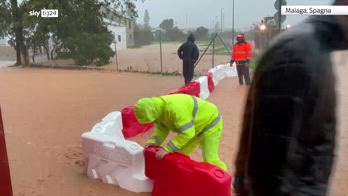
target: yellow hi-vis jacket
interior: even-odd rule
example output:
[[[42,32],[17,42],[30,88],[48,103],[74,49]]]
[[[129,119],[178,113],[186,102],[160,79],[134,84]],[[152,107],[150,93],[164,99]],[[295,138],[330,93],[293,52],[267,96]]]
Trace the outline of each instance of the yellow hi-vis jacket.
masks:
[[[135,113],[140,123],[144,123],[155,122],[155,130],[152,136],[147,143],[150,144],[161,145],[169,134],[169,131],[173,131],[179,134],[165,145],[165,150],[169,152],[178,151],[193,138],[201,136],[219,123],[221,117],[220,116],[217,107],[213,104],[202,99],[193,96],[182,94],[173,94],[175,95],[170,95],[152,98],[145,98],[138,101],[135,107]]]

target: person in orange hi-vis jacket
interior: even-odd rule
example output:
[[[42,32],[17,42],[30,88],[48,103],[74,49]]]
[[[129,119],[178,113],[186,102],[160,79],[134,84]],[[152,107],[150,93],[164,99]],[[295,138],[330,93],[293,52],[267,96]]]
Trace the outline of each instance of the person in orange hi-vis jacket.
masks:
[[[251,43],[246,42],[244,34],[238,34],[237,37],[237,42],[233,47],[231,59],[230,64],[231,67],[235,61],[237,66],[237,71],[239,79],[239,84],[243,86],[243,78],[244,80],[246,85],[250,85],[250,84],[249,63],[252,56],[252,47]]]

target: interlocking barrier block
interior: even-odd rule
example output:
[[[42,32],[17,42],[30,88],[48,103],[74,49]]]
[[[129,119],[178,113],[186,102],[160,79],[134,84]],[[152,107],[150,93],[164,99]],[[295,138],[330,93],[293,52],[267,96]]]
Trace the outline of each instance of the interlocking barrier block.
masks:
[[[83,153],[86,158],[89,159],[87,173],[90,178],[97,179],[101,179],[104,183],[116,185],[133,192],[152,192],[153,182],[144,175],[144,166],[143,147],[136,143],[128,140],[114,140],[108,136],[100,133],[88,132],[82,135],[83,141]]]
[[[124,137],[122,131],[123,127],[122,120],[121,112],[117,111],[110,113],[102,119],[102,121],[98,123],[93,127],[91,132],[100,133],[104,134],[108,136],[109,136],[115,140],[124,140]]]
[[[133,106],[130,106],[125,108],[121,110],[122,116],[123,129],[122,131],[125,138],[130,138],[135,136],[141,133],[148,131],[154,127],[154,123],[146,124],[144,125],[139,123],[135,115],[134,108]]]
[[[125,139],[122,132],[123,126],[121,116],[121,112],[111,112],[93,127],[91,131],[82,134],[82,138],[83,154],[86,160],[88,160],[88,166],[87,173],[90,178],[102,180],[104,183],[116,185],[133,192],[151,192],[153,187],[153,181],[145,176],[144,171],[144,164],[143,147],[136,143]]]
[[[209,70],[209,71],[212,75],[213,80],[215,88],[219,83],[220,81],[226,77],[224,71],[221,67],[221,65],[219,65],[215,67]]]
[[[200,77],[195,81],[199,82],[200,86],[200,90],[199,97],[203,99],[207,99],[210,95],[210,92],[208,86],[208,77],[206,76],[202,76]]]
[[[229,64],[225,64],[225,66],[224,64],[226,77],[233,77],[238,76],[237,72],[237,68],[235,67],[237,67],[235,62],[234,61],[232,68]]]
[[[208,72],[204,75],[208,77],[208,88],[210,93],[212,93],[214,91],[215,87],[215,85],[213,79],[213,74],[210,72]]]
[[[222,64],[215,67],[209,70],[209,71],[212,75],[213,80],[215,88],[218,84],[218,83],[226,77],[233,77],[238,76],[235,62],[231,68],[229,64]]]
[[[200,86],[199,82],[194,81],[189,84],[182,87],[176,90],[169,92],[169,94],[185,94],[192,95],[198,97],[199,97],[200,91]]]
[[[145,159],[145,174],[154,180],[154,186],[152,194],[154,196],[193,196],[231,196],[231,176],[227,173],[213,165],[206,163],[198,162],[191,160],[188,156],[178,153],[172,153],[164,156],[162,160],[155,160],[155,154],[161,147],[150,146],[144,151]]]

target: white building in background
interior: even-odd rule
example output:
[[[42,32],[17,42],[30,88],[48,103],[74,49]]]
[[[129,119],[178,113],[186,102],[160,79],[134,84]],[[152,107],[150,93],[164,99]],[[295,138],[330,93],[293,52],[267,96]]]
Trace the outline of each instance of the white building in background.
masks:
[[[105,17],[103,20],[107,25],[108,30],[112,32],[115,36],[116,37],[117,49],[118,50],[126,49],[126,48],[134,46],[134,26],[135,24],[134,19],[130,18],[126,16],[120,16],[115,12],[106,13],[105,8],[103,7],[99,10],[103,13],[107,15]],[[111,47],[113,50],[115,49],[114,42]]]
[[[10,46],[8,44],[8,40],[5,38],[0,38],[0,46]]]
[[[112,21],[105,19],[104,20],[105,23],[106,21],[108,30],[112,32],[116,41],[116,45],[117,51],[128,48],[127,47],[127,30],[125,26],[121,26],[121,25],[113,21]],[[111,47],[114,52],[115,50],[115,43],[113,43],[109,46]]]

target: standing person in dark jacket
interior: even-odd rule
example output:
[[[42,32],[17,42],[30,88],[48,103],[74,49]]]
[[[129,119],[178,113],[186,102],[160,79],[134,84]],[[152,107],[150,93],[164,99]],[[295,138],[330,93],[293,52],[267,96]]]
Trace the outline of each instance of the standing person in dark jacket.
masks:
[[[199,56],[199,52],[198,48],[194,42],[195,42],[195,38],[193,34],[190,34],[188,37],[187,41],[180,46],[177,52],[179,57],[179,58],[183,60],[183,74],[185,81],[185,85],[189,84],[191,81],[194,75],[194,65],[197,60]]]
[[[324,196],[327,192],[329,180],[334,160],[336,125],[336,109],[335,79],[330,58],[330,52],[341,49],[348,49],[348,23],[347,16],[315,16],[283,33],[272,42],[258,64],[248,95],[238,153],[236,160],[236,168],[234,184],[236,195],[271,196]],[[336,0],[335,5],[348,5],[348,0]]]

